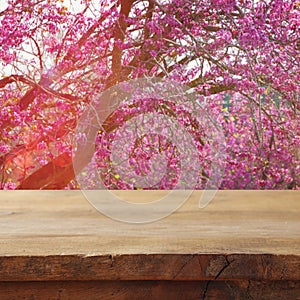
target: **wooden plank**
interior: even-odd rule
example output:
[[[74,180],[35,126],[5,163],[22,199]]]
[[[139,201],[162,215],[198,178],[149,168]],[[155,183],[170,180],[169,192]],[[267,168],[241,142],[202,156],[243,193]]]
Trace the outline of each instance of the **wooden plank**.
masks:
[[[285,282],[260,282],[248,280],[250,281],[213,281],[209,282],[205,281],[190,281],[186,282],[180,281],[122,281],[116,282],[106,281],[68,282],[64,281],[52,282],[16,282],[0,283],[0,300],[17,300],[21,299],[36,300],[80,300],[84,299],[93,300],[97,300],[101,299],[110,300],[116,299],[121,300],[159,299],[186,300],[229,300],[236,299],[283,300],[295,300],[300,299],[300,283],[291,281]]]
[[[0,258],[0,264],[1,270],[0,277],[0,281],[71,280],[177,280],[177,281],[226,279],[245,280],[300,280],[300,276],[299,272],[300,262],[299,256],[285,255],[253,254],[232,254],[228,255],[214,254],[131,254],[112,256],[105,255],[81,256],[76,255],[48,256],[18,256],[16,257],[8,256]]]
[[[212,202],[204,209],[198,209],[198,201],[201,192],[194,192],[190,199],[177,211],[168,217],[150,224],[127,224],[110,219],[96,211],[85,199],[80,191],[0,191],[0,281],[66,280],[161,280],[211,280],[216,278],[224,280],[300,280],[300,191],[220,191]],[[159,198],[165,193],[161,191],[145,192],[116,192],[134,202],[143,202]]]

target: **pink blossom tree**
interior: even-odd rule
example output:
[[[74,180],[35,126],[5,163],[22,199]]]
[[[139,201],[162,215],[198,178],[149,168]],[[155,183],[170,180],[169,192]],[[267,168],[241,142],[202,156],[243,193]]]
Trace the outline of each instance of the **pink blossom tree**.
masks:
[[[78,188],[72,164],[72,141],[79,118],[95,96],[121,82],[137,78],[165,78],[188,86],[197,94],[203,106],[221,125],[225,135],[226,149],[225,170],[220,189],[298,189],[300,185],[300,103],[299,96],[300,66],[300,2],[295,0],[264,0],[260,1],[240,0],[90,0],[74,1],[77,7],[63,1],[39,0],[8,0],[6,5],[0,13],[0,57],[2,68],[0,83],[0,176],[2,189],[51,189]],[[106,119],[104,130],[113,133],[121,123],[116,118],[126,120],[134,115],[132,108],[117,111]],[[107,188],[134,188],[104,168]],[[97,156],[107,163],[107,153],[98,148]],[[136,160],[143,158],[137,144]],[[176,176],[176,166],[171,171],[173,181]],[[210,176],[204,166],[201,176]],[[151,99],[144,105],[154,108]],[[157,188],[173,188],[165,184]],[[147,169],[146,165],[139,163],[139,167]],[[197,132],[197,125],[190,124]],[[165,142],[163,150],[169,145]]]

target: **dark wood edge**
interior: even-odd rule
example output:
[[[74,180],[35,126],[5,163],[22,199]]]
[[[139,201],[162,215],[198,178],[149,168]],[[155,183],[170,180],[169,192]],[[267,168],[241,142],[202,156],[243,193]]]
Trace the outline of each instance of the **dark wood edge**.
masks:
[[[64,255],[42,256],[4,256],[0,257],[0,281],[72,281],[111,280],[170,280],[174,281],[223,280],[292,280],[296,281],[300,280],[300,255],[248,254],[237,254],[137,254],[115,255]]]

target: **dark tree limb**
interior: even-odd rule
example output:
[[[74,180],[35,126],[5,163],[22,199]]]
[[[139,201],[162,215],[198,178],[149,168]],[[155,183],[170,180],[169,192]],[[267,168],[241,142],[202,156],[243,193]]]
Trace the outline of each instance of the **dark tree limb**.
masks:
[[[126,21],[129,15],[132,5],[133,4],[135,0],[121,0],[120,3],[121,5],[119,18],[117,23],[115,27],[114,37],[115,43],[114,41],[114,46],[112,52],[112,73],[108,80],[107,84],[107,88],[113,86],[116,82],[121,81],[121,73],[122,67],[121,63],[122,55],[122,49],[119,48],[118,44],[119,42],[123,43],[125,38],[125,33],[128,25]]]
[[[75,176],[72,161],[72,157],[67,153],[63,153],[41,168],[26,178],[16,189],[63,189]]]
[[[2,88],[11,83],[21,81],[19,82],[24,82],[22,83],[33,85],[33,82],[25,77],[26,76],[20,75],[11,75],[9,76],[4,78],[0,80],[0,88]]]

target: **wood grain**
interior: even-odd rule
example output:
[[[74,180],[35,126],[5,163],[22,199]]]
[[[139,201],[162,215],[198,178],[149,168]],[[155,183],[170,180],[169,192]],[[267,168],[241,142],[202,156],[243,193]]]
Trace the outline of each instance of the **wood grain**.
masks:
[[[198,209],[198,203],[200,192],[194,192],[189,200],[177,211],[168,217],[154,223],[137,225],[117,222],[103,215],[94,209],[84,197],[80,191],[0,191],[0,256],[7,255],[13,256],[36,255],[59,255],[76,254],[80,255],[155,254],[159,254],[228,253],[258,253],[279,255],[284,254],[300,255],[300,191],[219,191],[213,201],[204,209]],[[125,198],[131,197],[132,201],[146,201],[150,198],[156,199],[163,194],[159,191],[153,192],[143,192],[135,191],[130,193],[122,192]]]
[[[39,300],[97,300],[101,299],[110,300],[139,300],[143,299],[199,300],[246,300],[250,299],[269,300],[300,300],[300,286],[299,282],[285,282],[281,281],[277,282],[237,281],[215,281],[211,282],[203,281],[178,281],[174,282],[170,281],[123,281],[119,282],[105,281],[70,282],[66,281],[60,281],[56,282],[18,282],[0,283],[0,294],[1,300],[18,300],[22,299]]]
[[[219,191],[213,201],[204,209],[197,208],[201,191],[194,192],[182,207],[168,217],[150,224],[128,224],[115,221],[103,215],[93,208],[80,191],[0,191],[0,299],[92,299],[299,299],[300,265],[300,191]],[[117,191],[116,194],[132,202],[147,202],[159,199],[166,193],[162,191]]]

